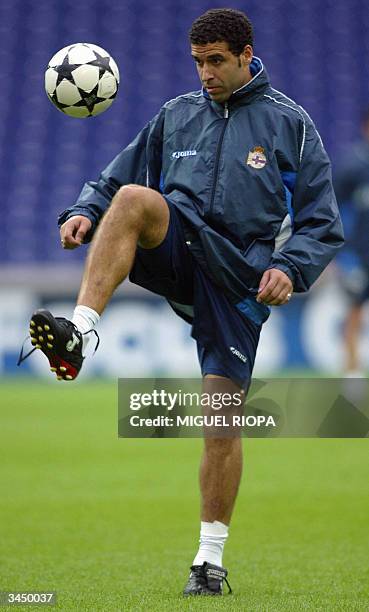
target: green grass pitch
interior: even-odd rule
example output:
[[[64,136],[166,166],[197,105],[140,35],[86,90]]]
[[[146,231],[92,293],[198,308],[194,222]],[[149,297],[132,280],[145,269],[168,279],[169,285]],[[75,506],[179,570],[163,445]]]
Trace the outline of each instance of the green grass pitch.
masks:
[[[117,386],[113,383],[78,383],[58,385],[15,381],[0,384],[1,459],[0,464],[0,591],[57,590],[59,610],[120,611],[133,610],[149,612],[176,610],[281,611],[314,611],[369,610],[369,552],[368,521],[369,513],[368,440],[326,440],[306,439],[244,440],[245,470],[224,559],[234,595],[213,599],[204,598],[185,600],[180,596],[197,546],[199,525],[197,473],[202,440],[126,440],[117,438]],[[18,610],[33,608],[17,606]]]

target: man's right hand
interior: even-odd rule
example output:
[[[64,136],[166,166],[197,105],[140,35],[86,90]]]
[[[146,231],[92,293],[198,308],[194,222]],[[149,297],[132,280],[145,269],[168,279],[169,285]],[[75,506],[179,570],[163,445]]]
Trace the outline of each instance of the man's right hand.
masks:
[[[64,249],[74,249],[82,245],[85,237],[88,232],[92,227],[92,223],[86,216],[77,215],[69,219],[61,226],[60,230],[61,244]]]

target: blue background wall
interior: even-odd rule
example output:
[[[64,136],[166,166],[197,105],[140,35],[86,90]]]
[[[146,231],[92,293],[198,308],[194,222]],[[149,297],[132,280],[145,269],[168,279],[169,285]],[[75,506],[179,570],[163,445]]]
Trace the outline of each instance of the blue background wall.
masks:
[[[50,289],[59,305],[58,314],[69,314],[86,248],[71,252],[61,250],[56,222],[57,214],[75,201],[85,180],[96,179],[100,171],[136,134],[166,100],[200,86],[190,54],[187,33],[194,19],[209,8],[227,6],[244,10],[253,21],[255,33],[255,54],[262,58],[274,86],[302,104],[314,119],[333,162],[358,134],[360,114],[369,102],[369,6],[367,0],[251,0],[247,2],[218,0],[189,2],[185,0],[37,0],[0,0],[0,174],[1,196],[0,251],[0,322],[0,373],[14,372],[17,349],[27,332],[27,318],[34,307],[43,302]],[[312,367],[338,372],[342,367],[342,326],[346,305],[330,272],[309,297],[295,298],[288,307],[275,310],[263,334],[259,355],[262,370],[273,371],[288,367]],[[91,373],[114,374],[120,373],[123,363],[137,363],[139,373],[152,371],[166,355],[168,363],[192,374],[196,364],[194,346],[188,347],[188,328],[166,310],[162,301],[140,298],[142,306],[130,310],[129,299],[106,315],[101,331],[105,339],[99,351],[101,357],[91,360]],[[66,117],[52,106],[44,93],[44,71],[52,55],[61,48],[76,42],[93,42],[107,49],[118,63],[121,75],[121,89],[111,109],[97,118],[80,120]],[[362,347],[363,363],[369,363],[369,310]],[[40,355],[24,368],[48,374]],[[175,335],[179,340],[170,354],[164,344]],[[135,331],[124,328],[127,311]],[[109,353],[110,339],[116,338],[116,352]],[[116,333],[116,324],[121,326],[119,339]]]
[[[66,264],[83,260],[83,252],[65,253],[59,248],[56,215],[74,201],[84,181],[96,178],[99,172],[158,110],[164,101],[199,86],[196,72],[189,54],[187,33],[193,20],[208,8],[228,5],[222,0],[173,1],[129,0],[2,0],[0,4],[0,156],[1,211],[0,238],[0,263],[56,262]],[[262,58],[269,72],[273,85],[301,103],[315,119],[329,153],[334,159],[357,133],[359,116],[369,99],[369,8],[366,0],[284,0],[239,2],[235,0],[229,6],[245,10],[255,25],[255,54]],[[43,74],[49,59],[61,47],[79,41],[93,42],[107,49],[117,61],[121,74],[121,88],[117,100],[107,113],[94,119],[78,120],[66,117],[53,108],[44,93]]]

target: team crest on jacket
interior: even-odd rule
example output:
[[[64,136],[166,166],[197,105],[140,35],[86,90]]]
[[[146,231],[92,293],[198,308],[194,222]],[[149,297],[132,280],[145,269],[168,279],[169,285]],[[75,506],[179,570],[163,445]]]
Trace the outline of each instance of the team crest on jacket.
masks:
[[[264,148],[260,146],[256,146],[249,152],[248,157],[246,163],[256,169],[262,169],[266,165],[267,161],[266,156],[264,152]]]

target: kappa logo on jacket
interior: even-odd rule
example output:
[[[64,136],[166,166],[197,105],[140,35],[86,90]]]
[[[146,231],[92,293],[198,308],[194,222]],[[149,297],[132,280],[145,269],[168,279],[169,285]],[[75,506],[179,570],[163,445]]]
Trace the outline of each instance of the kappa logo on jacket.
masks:
[[[256,169],[262,169],[266,165],[267,161],[266,156],[264,152],[264,148],[260,146],[256,146],[249,152],[248,157],[246,163]]]

